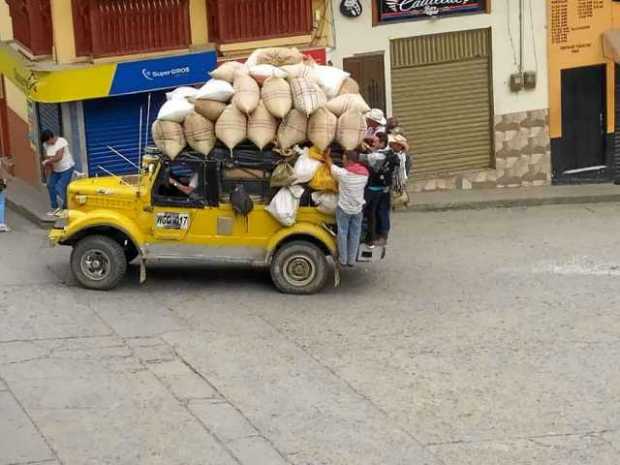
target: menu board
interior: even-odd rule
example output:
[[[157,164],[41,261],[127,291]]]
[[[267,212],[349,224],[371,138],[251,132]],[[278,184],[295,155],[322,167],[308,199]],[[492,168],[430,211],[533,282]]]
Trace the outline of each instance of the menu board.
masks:
[[[550,25],[551,45],[559,48],[562,53],[579,54],[593,48],[600,40],[600,36],[608,26],[610,15],[609,6],[605,0],[551,0]]]

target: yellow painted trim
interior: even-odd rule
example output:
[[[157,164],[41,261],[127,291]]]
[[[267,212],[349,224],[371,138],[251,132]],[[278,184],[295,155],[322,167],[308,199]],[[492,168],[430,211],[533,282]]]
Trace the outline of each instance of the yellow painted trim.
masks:
[[[56,60],[59,64],[75,62],[76,58],[75,39],[72,11],[72,4],[71,0],[51,0],[51,11],[54,39],[54,48]]]
[[[208,26],[206,1],[202,0],[190,0],[190,16],[191,38],[192,47],[204,45],[208,43]]]
[[[108,96],[116,69],[116,64],[106,64],[91,66],[80,66],[63,68],[56,70],[43,70],[35,66],[7,44],[0,44],[0,72],[25,94],[27,98],[33,101],[45,103],[59,103]]]

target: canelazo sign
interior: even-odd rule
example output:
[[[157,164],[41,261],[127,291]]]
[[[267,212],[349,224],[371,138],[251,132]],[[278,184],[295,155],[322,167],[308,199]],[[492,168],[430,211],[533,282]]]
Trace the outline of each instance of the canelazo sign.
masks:
[[[377,0],[379,21],[384,21],[425,18],[450,14],[465,13],[471,13],[484,11],[486,6],[486,0]]]

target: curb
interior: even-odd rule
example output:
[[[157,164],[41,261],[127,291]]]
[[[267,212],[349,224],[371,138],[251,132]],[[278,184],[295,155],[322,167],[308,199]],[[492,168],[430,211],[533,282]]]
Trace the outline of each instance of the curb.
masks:
[[[44,229],[50,229],[54,226],[55,220],[50,221],[44,220],[37,215],[29,209],[13,201],[7,196],[6,201],[7,207],[41,228]]]
[[[511,199],[482,201],[470,202],[432,203],[425,204],[412,205],[403,209],[399,209],[396,211],[409,212],[437,212],[455,210],[477,210],[499,208],[509,208],[530,207],[552,205],[586,204],[607,203],[620,202],[620,194],[608,194],[606,195],[576,196],[564,197]]]

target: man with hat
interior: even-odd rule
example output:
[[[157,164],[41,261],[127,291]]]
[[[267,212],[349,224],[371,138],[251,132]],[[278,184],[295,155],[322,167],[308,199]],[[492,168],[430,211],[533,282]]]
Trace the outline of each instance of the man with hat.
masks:
[[[385,126],[387,121],[384,114],[382,110],[375,108],[369,111],[365,116],[367,124],[367,130],[365,138],[371,138],[375,137],[377,133],[381,132],[385,133]]]
[[[392,197],[399,203],[407,205],[409,200],[407,190],[407,182],[411,167],[411,158],[409,154],[409,147],[407,139],[403,136],[399,134],[393,134],[388,137],[388,142],[390,149],[399,159],[399,165],[394,175],[392,187]]]

